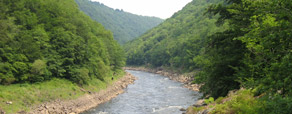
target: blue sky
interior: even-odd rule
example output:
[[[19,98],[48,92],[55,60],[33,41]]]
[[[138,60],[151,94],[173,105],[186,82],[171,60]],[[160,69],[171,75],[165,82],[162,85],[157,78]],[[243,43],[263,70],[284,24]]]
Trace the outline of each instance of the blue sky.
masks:
[[[174,13],[180,10],[188,3],[192,1],[193,0],[91,0],[93,1],[97,1],[101,3],[105,4],[105,5],[115,9],[122,9],[127,12],[129,12],[135,14],[146,16],[153,16],[158,17],[164,19],[171,17]]]

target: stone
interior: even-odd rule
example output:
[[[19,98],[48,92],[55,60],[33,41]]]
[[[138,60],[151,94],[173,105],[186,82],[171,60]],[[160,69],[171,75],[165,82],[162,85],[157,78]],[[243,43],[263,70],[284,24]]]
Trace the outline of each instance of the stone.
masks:
[[[6,104],[11,105],[12,105],[13,102],[11,101],[7,101]]]
[[[202,105],[196,104],[192,105],[195,107],[202,107]]]
[[[79,89],[83,92],[86,92],[86,90],[82,88]]]
[[[17,112],[17,114],[26,114],[26,112],[24,111],[21,111]],[[0,112],[0,114],[1,114],[1,113]]]
[[[200,99],[202,100],[198,100],[196,103],[197,105],[201,105],[205,103],[204,99]]]
[[[186,109],[182,108],[181,107],[180,111],[186,111]]]
[[[161,71],[157,71],[156,74],[161,74],[163,72]]]

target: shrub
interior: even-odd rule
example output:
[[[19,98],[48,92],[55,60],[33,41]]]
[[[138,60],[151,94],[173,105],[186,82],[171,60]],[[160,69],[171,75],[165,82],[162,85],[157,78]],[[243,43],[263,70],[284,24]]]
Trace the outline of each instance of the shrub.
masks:
[[[48,80],[50,75],[52,74],[48,71],[47,66],[45,61],[41,60],[37,59],[39,60],[35,60],[31,67],[31,71],[30,69],[31,74],[26,74],[22,77],[29,77],[30,81],[33,82],[40,82],[46,80]]]
[[[46,67],[46,63],[42,60],[38,60],[40,59],[36,60],[35,60],[33,64],[32,63],[31,73],[37,75],[44,75],[45,73]]]
[[[8,85],[16,81],[16,80],[12,72],[14,72],[17,70],[9,63],[0,63],[0,84]]]
[[[89,74],[89,70],[85,68],[80,68],[82,69],[72,69],[70,73],[71,75],[71,77],[69,79],[74,82],[80,85],[88,84],[89,78],[90,80]]]
[[[221,104],[217,104],[212,112],[213,113],[223,113],[221,114],[230,113],[238,113],[253,114],[257,114],[260,108],[264,107],[263,106],[262,102],[255,98],[251,90],[240,90],[232,96],[229,97],[231,97],[230,100],[225,102],[226,103]]]
[[[266,96],[261,99],[260,99],[263,103],[264,101],[264,108],[261,108],[259,111],[259,112],[264,114],[264,113],[281,114],[292,114],[292,98],[290,97],[282,97],[278,95],[276,95],[276,96],[268,98],[268,96]]]
[[[215,102],[215,103],[219,104],[223,102],[221,101],[225,98],[224,97],[220,97],[216,99]]]
[[[1,73],[0,74],[0,80],[1,84],[6,85],[8,85],[16,81],[16,80],[12,74],[10,73],[5,74]]]
[[[205,103],[208,104],[213,103],[214,102],[214,98],[213,97],[209,97],[209,99],[205,99]]]

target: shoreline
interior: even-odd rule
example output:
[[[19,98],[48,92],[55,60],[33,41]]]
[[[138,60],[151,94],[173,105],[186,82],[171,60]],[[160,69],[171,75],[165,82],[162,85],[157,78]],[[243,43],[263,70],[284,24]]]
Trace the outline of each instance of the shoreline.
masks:
[[[100,104],[104,103],[124,92],[124,90],[129,84],[133,84],[136,79],[134,76],[127,72],[126,72],[125,76],[124,76],[120,78],[111,85],[104,90],[94,93],[88,91],[88,93],[76,99],[66,101],[56,100],[48,103],[44,103],[32,109],[28,114],[57,114],[55,113],[62,114],[76,114],[84,112],[96,107]]]
[[[172,71],[166,70],[162,68],[156,68],[154,69],[142,67],[125,67],[122,69],[126,70],[130,70],[143,71],[152,73],[159,74],[163,76],[167,76],[168,77],[172,80],[183,83],[185,87],[193,91],[199,91],[200,85],[196,84],[193,84],[192,82],[194,78],[194,73],[189,73],[184,75],[182,74],[177,73]]]
[[[111,85],[104,90],[94,93],[88,91],[88,93],[76,99],[70,100],[65,101],[59,100],[52,101],[48,103],[44,103],[35,107],[29,112],[26,114],[56,114],[54,113],[63,114],[76,114],[88,111],[89,110],[116,97],[120,94],[124,92],[124,90],[129,84],[133,84],[136,79],[133,75],[127,72],[126,72],[125,76],[122,77],[116,81]],[[199,87],[201,87],[197,84],[192,84],[193,78],[194,75],[191,73],[183,75],[172,71],[168,71],[160,68],[153,69],[141,67],[125,67],[122,69],[127,70],[132,70],[143,71],[158,74],[169,77],[169,79],[179,82],[183,83],[185,87],[191,90],[195,91],[199,91]]]

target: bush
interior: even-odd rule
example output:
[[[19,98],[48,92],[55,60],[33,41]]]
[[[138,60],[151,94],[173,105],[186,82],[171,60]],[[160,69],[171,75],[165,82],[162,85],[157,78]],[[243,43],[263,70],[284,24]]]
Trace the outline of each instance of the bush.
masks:
[[[44,75],[45,73],[46,67],[46,63],[44,61],[37,59],[39,60],[35,60],[33,64],[32,63],[31,73],[37,75]]]
[[[0,83],[4,85],[8,85],[14,82],[15,82],[16,79],[14,77],[11,73],[6,74],[0,73]]]
[[[268,96],[266,96],[260,100],[263,102],[264,102],[264,108],[262,108],[258,111],[263,114],[267,113],[278,114],[292,114],[292,98],[290,97],[282,97],[278,95],[274,96],[276,97],[272,97],[268,98]]]
[[[215,102],[215,103],[219,104],[223,102],[221,101],[225,98],[224,97],[220,97],[216,99]]]
[[[70,73],[71,75],[71,77],[69,79],[74,82],[80,85],[88,84],[89,78],[90,80],[89,74],[89,70],[85,68],[80,68],[82,69],[72,69]]]
[[[39,60],[35,60],[31,67],[31,71],[30,69],[31,74],[25,74],[25,77],[29,77],[30,78],[30,82],[40,82],[46,80],[48,80],[50,75],[52,74],[47,70],[47,66],[45,61],[41,60],[37,59]]]
[[[212,97],[208,98],[210,99],[205,99],[204,103],[205,102],[207,104],[213,103],[214,102],[214,98]]]
[[[15,72],[16,70],[11,64],[7,63],[0,63],[0,84],[8,85],[16,81],[12,72]]]
[[[238,92],[231,96],[230,95],[230,100],[225,102],[226,103],[221,104],[217,104],[212,112],[213,113],[218,113],[222,114],[231,113],[237,113],[252,114],[256,114],[260,112],[258,112],[263,106],[262,102],[258,100],[258,99],[254,97],[253,92],[252,94],[251,90],[239,90]]]

